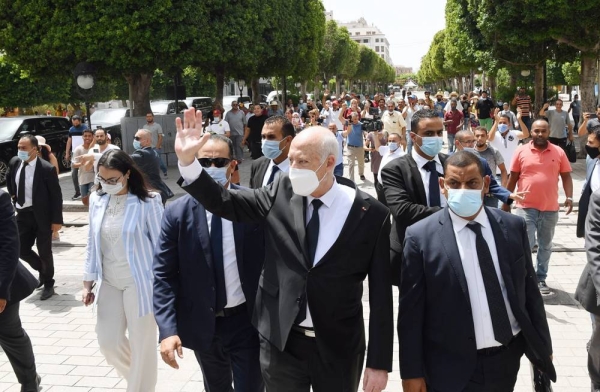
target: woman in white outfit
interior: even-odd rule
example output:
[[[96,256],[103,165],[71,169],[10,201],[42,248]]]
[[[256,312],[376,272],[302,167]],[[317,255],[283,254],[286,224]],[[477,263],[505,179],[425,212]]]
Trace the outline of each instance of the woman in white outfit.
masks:
[[[107,360],[128,383],[127,392],[154,392],[157,379],[157,329],[152,310],[152,297],[153,277],[152,272],[153,250],[159,235],[163,210],[160,194],[149,191],[143,176],[128,154],[120,150],[110,150],[103,154],[98,163],[99,189],[91,195],[89,207],[89,229],[84,278],[83,302],[86,306],[95,302],[97,306],[97,320],[96,331],[100,350]],[[97,301],[92,290],[94,281],[98,282]]]

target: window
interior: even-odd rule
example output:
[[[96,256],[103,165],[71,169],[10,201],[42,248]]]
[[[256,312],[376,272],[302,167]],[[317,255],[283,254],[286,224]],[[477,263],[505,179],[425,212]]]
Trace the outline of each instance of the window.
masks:
[[[384,54],[381,54],[381,57],[384,58],[385,58]]]
[[[355,32],[355,35],[358,35],[356,36],[360,35],[360,32]]]
[[[377,38],[376,37],[375,42],[379,42],[379,38]]]
[[[369,39],[363,39],[363,43],[369,43]]]
[[[376,53],[377,52],[379,52],[379,48],[381,47],[377,46],[375,48]]]

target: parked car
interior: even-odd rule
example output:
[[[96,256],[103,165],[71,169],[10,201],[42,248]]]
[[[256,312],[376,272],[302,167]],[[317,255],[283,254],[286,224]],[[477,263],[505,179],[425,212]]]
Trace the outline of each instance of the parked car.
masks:
[[[71,165],[70,161],[65,160],[66,145],[68,137],[68,132],[71,125],[70,121],[64,117],[42,116],[21,116],[17,117],[0,118],[0,184],[5,184],[8,171],[8,164],[11,159],[17,155],[18,148],[17,148],[20,137],[27,134],[43,136],[57,158],[60,170],[64,171],[69,169]]]
[[[175,101],[169,100],[162,100],[158,101],[153,101],[150,103],[152,111],[154,115],[161,115],[181,113],[188,108],[187,104],[183,101],[178,101],[177,110],[176,112],[175,107]]]
[[[226,113],[232,109],[231,103],[236,100],[238,103],[243,102],[246,107],[248,107],[252,102],[252,101],[251,97],[247,96],[232,95],[230,96],[224,96],[222,101],[223,107]]]
[[[211,97],[189,97],[184,101],[188,108],[194,107],[196,110],[200,110],[205,118],[212,110],[213,101]]]
[[[121,123],[121,119],[130,115],[130,109],[126,108],[116,108],[114,109],[97,109],[91,116],[91,124],[93,129],[102,128],[106,130],[111,135],[111,143],[116,145],[120,148],[122,148]]]

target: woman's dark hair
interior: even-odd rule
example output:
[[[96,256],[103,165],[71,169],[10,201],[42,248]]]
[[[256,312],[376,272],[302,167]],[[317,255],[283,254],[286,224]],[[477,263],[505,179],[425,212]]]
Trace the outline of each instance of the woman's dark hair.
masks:
[[[50,162],[50,150],[44,146],[40,146],[42,147],[39,149],[41,157],[46,161]]]
[[[152,197],[149,192],[149,188],[145,177],[130,156],[122,150],[112,149],[105,152],[101,157],[98,163],[98,167],[102,166],[108,169],[119,170],[124,176],[129,170],[128,189],[129,193],[136,195],[140,200],[145,201],[147,197]],[[98,191],[101,191],[101,182],[98,185]]]

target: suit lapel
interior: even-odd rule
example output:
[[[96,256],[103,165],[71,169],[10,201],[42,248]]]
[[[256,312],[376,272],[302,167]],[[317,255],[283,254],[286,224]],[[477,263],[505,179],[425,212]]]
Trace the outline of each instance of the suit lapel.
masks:
[[[32,199],[34,198],[37,193],[37,189],[42,175],[41,170],[42,172],[42,167],[41,158],[37,158],[35,170],[34,168],[34,175],[32,189]]]
[[[470,307],[470,299],[465,275],[454,231],[448,208],[446,207],[440,219],[441,228],[440,229],[440,239],[444,247],[450,263],[454,271],[469,307]]]
[[[271,160],[267,159],[265,159],[262,165],[260,165],[258,172],[257,180],[259,187],[261,187],[263,183],[266,172],[268,167],[269,167]]]
[[[210,238],[206,216],[206,212],[204,208],[194,199],[193,201],[194,205],[192,209],[193,211],[193,221],[195,225],[196,229],[196,236],[205,256],[208,266],[211,270],[213,269],[212,252],[210,241]]]
[[[294,194],[290,201],[292,213],[294,218],[294,222],[295,228],[298,238],[300,247],[301,247],[305,262],[305,267],[308,268],[308,251],[306,241],[306,233],[305,210],[305,198],[301,196]]]
[[[421,204],[427,205],[427,200],[422,178],[420,171],[417,165],[415,160],[409,155],[407,158],[412,179],[413,179],[413,185],[418,193]]]

